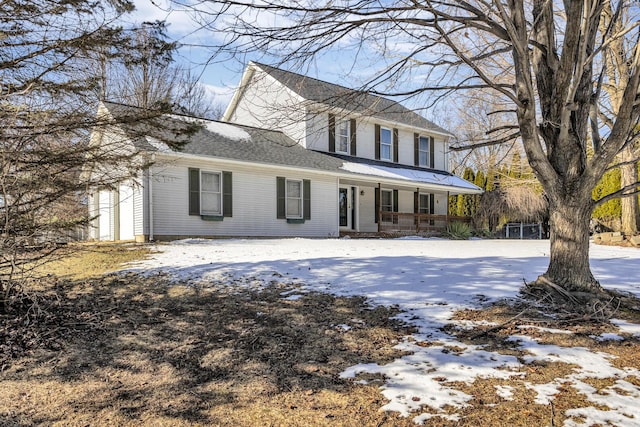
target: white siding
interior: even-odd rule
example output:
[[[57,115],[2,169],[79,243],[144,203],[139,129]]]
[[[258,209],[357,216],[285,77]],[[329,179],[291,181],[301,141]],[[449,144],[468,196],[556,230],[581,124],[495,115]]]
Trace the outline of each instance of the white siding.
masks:
[[[359,232],[377,232],[378,228],[377,224],[375,222],[375,187],[368,187],[360,185],[359,190],[364,193],[359,196],[358,214],[359,220]]]
[[[298,171],[261,169],[255,166],[227,165],[206,160],[190,159],[154,166],[153,178],[153,231],[156,238],[167,236],[277,236],[338,237],[337,216],[337,178],[314,173],[303,173]],[[196,215],[188,215],[188,167],[193,167],[211,171],[232,171],[233,193],[233,217],[225,217],[222,221],[207,221]],[[291,179],[309,179],[311,183],[311,219],[302,224],[290,224],[285,220],[276,218],[276,176],[281,176]]]
[[[357,142],[357,156],[362,158],[375,159],[375,122],[368,119],[357,119],[357,134],[356,138]]]
[[[445,139],[436,137],[435,139],[434,162],[434,167],[437,169],[448,171],[448,165],[446,161],[445,150],[446,145],[445,143]]]
[[[434,197],[434,214],[437,215],[446,215],[447,213],[448,208],[447,195],[445,194],[435,194]]]
[[[145,190],[139,181],[135,183],[137,184],[133,186],[133,191],[134,203],[133,207],[134,225],[134,236],[141,236],[146,234],[144,229],[145,223],[145,214],[146,216],[145,207]]]
[[[95,218],[99,214],[98,193],[93,193],[89,195],[88,202],[89,217],[94,218],[89,225],[89,239],[93,239],[95,240],[99,239],[99,218]]]
[[[300,98],[270,76],[257,68],[245,87],[238,89],[243,91],[242,95],[238,101],[234,110],[228,121],[234,123],[277,130],[281,131],[298,143],[305,145],[305,132],[306,128],[305,121],[305,106]]]
[[[134,190],[131,181],[129,181],[119,185],[119,204],[118,208],[119,220],[119,240],[134,240],[134,226],[135,220],[134,211],[135,213],[134,204]]]
[[[102,190],[98,192],[98,240],[114,240],[113,217],[112,219],[113,209],[113,197],[110,191]]]
[[[308,113],[305,120],[306,126],[306,140],[305,147],[311,149],[321,151],[329,151],[329,135],[328,124],[329,116],[328,112],[320,113]]]

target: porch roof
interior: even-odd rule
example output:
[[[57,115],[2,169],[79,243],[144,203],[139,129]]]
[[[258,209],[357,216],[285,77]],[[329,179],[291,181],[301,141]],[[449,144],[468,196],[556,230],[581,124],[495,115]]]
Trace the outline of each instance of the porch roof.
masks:
[[[360,175],[370,181],[380,181],[387,182],[391,181],[396,185],[401,185],[409,187],[422,187],[433,190],[446,191],[455,194],[459,193],[470,194],[479,194],[484,191],[477,186],[448,172],[435,169],[391,163],[384,161],[373,160],[332,153],[324,153],[344,161],[340,169],[351,174]]]

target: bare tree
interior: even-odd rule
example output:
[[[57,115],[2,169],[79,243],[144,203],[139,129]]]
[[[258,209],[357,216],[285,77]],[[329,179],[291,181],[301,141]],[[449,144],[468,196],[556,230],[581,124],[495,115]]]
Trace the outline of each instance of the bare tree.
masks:
[[[507,101],[515,123],[529,162],[548,199],[550,216],[550,261],[547,271],[539,277],[538,283],[555,283],[566,290],[599,293],[603,290],[589,267],[589,222],[594,203],[590,192],[619,152],[633,139],[639,113],[640,51],[637,47],[639,25],[637,4],[629,0],[610,1],[590,0],[563,2],[548,0],[486,0],[455,1],[423,0],[334,2],[267,0],[256,2],[247,0],[211,1],[197,4],[195,14],[208,29],[215,30],[223,26],[232,33],[216,49],[246,53],[252,51],[300,64],[340,44],[340,50],[356,45],[354,58],[366,57],[377,66],[364,89],[378,94],[408,96],[431,92],[441,97],[453,91],[479,88],[493,91]],[[620,103],[609,132],[603,133],[596,113],[610,104],[599,88],[608,82],[606,48],[621,38],[626,41],[619,57],[629,64],[626,78],[619,80]],[[606,26],[601,26],[604,9],[610,3],[613,10]],[[618,27],[624,12],[629,16],[629,25]],[[591,140],[594,155],[587,159],[587,145]],[[418,81],[417,75],[428,76]]]
[[[128,33],[115,24],[122,14],[132,10],[133,4],[127,0],[55,2],[40,0],[8,0],[0,3],[0,120],[2,124],[0,131],[0,312],[11,307],[12,291],[25,275],[55,252],[75,229],[88,223],[88,212],[83,202],[89,189],[100,186],[113,186],[121,177],[137,173],[132,161],[140,162],[135,148],[126,143],[130,134],[112,138],[103,144],[90,138],[91,131],[99,132],[117,124],[128,134],[139,124],[148,121],[150,126],[161,129],[165,122],[158,119],[162,111],[136,110],[117,117],[95,113],[98,104],[94,89],[99,80],[86,72],[87,59],[98,53],[112,58],[129,57],[136,47]],[[106,170],[113,172],[109,174],[99,172]]]
[[[166,35],[165,23],[161,21],[143,23],[141,28],[130,29],[133,46],[129,55],[109,58],[102,52],[96,52],[90,63],[88,73],[95,73],[99,76],[100,84],[96,89],[100,99],[143,108],[169,108],[177,113],[186,114],[203,118],[218,119],[224,109],[206,90],[199,80],[199,76],[189,69],[175,64],[174,59],[178,46],[177,42],[170,42]]]
[[[624,53],[631,49],[627,44],[637,42],[623,37],[619,37],[611,41],[604,49],[606,53],[604,57],[607,79],[603,82],[602,87],[606,92],[609,98],[609,109],[600,112],[605,124],[610,128],[615,124],[613,118],[618,112],[623,101],[624,89],[628,83],[628,79],[632,75],[631,68],[633,64],[627,61]],[[617,159],[618,166],[621,174],[621,185],[618,193],[621,197],[621,230],[627,234],[637,234],[640,218],[636,185],[638,181],[638,162],[640,155],[640,141],[636,138],[629,140],[622,149]],[[601,31],[606,31],[608,26],[613,26],[615,32],[622,32],[629,23],[629,13],[625,10],[618,11],[619,17],[614,16],[614,11],[610,3],[606,3],[603,7],[603,16],[600,22]]]

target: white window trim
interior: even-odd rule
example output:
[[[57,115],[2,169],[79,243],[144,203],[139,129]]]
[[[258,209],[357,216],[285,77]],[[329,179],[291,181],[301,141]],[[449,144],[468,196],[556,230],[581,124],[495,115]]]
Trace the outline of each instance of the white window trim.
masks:
[[[350,120],[346,119],[347,120],[338,121],[336,125],[337,132],[336,135],[336,152],[344,154],[350,154],[351,142],[351,125]],[[343,136],[346,140],[346,150],[340,150]],[[340,131],[343,125],[346,127],[346,135],[341,135]]]
[[[420,135],[418,139],[418,166],[423,167],[430,167],[430,151],[431,137],[427,136]],[[427,145],[426,150],[422,150],[420,144],[420,143],[422,139],[426,139]],[[421,157],[421,153],[426,153],[426,164],[422,164],[420,161]]]
[[[200,184],[200,190],[199,194],[200,200],[200,215],[209,216],[222,216],[224,211],[223,208],[223,181],[223,175],[221,171],[216,171],[200,170],[200,176],[199,174]],[[203,209],[203,201],[202,197],[203,193],[215,194],[219,194],[220,202],[220,208],[219,212],[205,211]],[[203,190],[202,174],[214,174],[219,176],[219,186],[218,191],[209,191]]]
[[[380,158],[381,160],[392,161],[393,155],[393,130],[389,128],[381,126],[380,129],[380,136],[379,134],[380,142]],[[383,130],[385,130],[389,131],[390,139],[389,144],[383,143],[382,134]],[[383,145],[385,146],[389,145],[389,157],[383,157]]]
[[[285,179],[285,214],[287,219],[300,219],[304,218],[304,189],[303,180],[291,179]],[[300,186],[300,194],[299,198],[300,204],[300,216],[293,216],[289,215],[289,202],[290,196],[289,198],[288,183],[290,182],[298,182]]]

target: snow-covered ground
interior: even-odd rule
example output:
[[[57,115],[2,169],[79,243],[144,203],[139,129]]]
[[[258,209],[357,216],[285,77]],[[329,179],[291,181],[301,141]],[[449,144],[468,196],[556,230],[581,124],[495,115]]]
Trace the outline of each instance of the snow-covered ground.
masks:
[[[476,378],[521,376],[517,369],[522,365],[515,357],[487,351],[480,347],[463,344],[439,329],[446,324],[455,323],[449,318],[456,309],[477,307],[480,302],[515,296],[523,282],[532,280],[545,271],[548,261],[549,241],[481,240],[455,241],[436,239],[404,238],[399,239],[291,239],[247,240],[184,240],[160,246],[150,259],[134,266],[133,271],[170,274],[180,280],[205,283],[209,286],[264,286],[275,280],[300,285],[299,292],[319,291],[342,295],[365,295],[373,304],[396,305],[405,311],[401,318],[418,327],[418,332],[397,346],[410,354],[385,365],[365,364],[349,367],[341,375],[346,378],[357,378],[358,373],[381,373],[388,379],[380,389],[389,402],[383,409],[397,411],[421,423],[438,413],[443,418],[456,419],[456,415],[444,414],[444,406],[463,407],[472,397],[448,385],[453,381],[473,382]],[[592,402],[594,406],[571,409],[567,426],[594,425],[638,426],[640,422],[640,388],[626,379],[640,376],[640,367],[631,366],[620,369],[611,365],[612,355],[592,352],[585,348],[567,348],[539,344],[523,329],[521,334],[511,338],[530,354],[527,361],[560,361],[578,366],[570,375],[545,384],[528,384],[537,394],[536,402],[544,404],[552,400],[560,387],[572,386]],[[640,295],[640,249],[591,245],[591,263],[594,273],[605,286]],[[605,392],[598,393],[585,382],[585,378],[614,378],[617,383]],[[622,334],[640,335],[640,326],[621,321],[614,321]],[[506,400],[511,398],[511,389],[506,386],[496,388],[496,394]],[[624,339],[621,335],[607,334],[599,339]],[[431,410],[421,414],[422,406],[428,406]],[[553,333],[569,333],[562,330],[548,330]],[[289,292],[283,298],[296,298]]]

